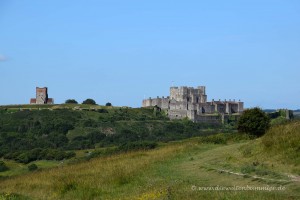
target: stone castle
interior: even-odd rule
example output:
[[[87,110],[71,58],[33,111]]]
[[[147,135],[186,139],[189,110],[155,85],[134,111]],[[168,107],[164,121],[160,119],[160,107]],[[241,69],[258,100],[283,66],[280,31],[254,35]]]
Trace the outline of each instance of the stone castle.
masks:
[[[196,88],[183,86],[184,87],[170,87],[170,96],[159,98],[161,97],[154,98],[144,99],[142,105],[144,107],[156,106],[161,109],[166,111],[170,119],[177,119],[188,118],[195,122],[201,122],[214,123],[223,122],[231,116],[239,116],[243,111],[243,107],[244,103],[240,101],[231,100],[227,101],[228,100],[220,101],[222,100],[215,101],[214,98],[211,102],[207,102],[206,87],[204,86],[200,86]]]
[[[37,87],[36,88],[36,98],[31,98],[30,100],[30,104],[54,104],[54,99],[52,98],[48,98],[48,88],[46,87],[41,88]]]

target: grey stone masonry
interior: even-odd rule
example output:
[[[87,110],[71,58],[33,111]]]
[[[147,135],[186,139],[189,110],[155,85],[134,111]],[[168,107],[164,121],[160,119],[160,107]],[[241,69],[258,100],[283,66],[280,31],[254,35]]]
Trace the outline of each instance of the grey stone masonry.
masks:
[[[48,98],[48,88],[46,87],[41,88],[37,87],[36,88],[36,98],[31,98],[30,100],[30,104],[52,104],[54,103],[54,99],[52,98]]]
[[[142,107],[146,107],[157,106],[164,110],[166,110],[170,119],[177,119],[188,118],[196,122],[201,122],[214,123],[224,121],[224,116],[233,114],[238,115],[242,113],[244,109],[244,103],[240,101],[231,100],[227,101],[227,100],[222,101],[220,100],[217,101],[213,100],[207,103],[206,86],[199,86],[196,88],[183,86],[181,87],[170,87],[170,96],[166,97],[160,97],[154,98],[144,99],[142,103]]]

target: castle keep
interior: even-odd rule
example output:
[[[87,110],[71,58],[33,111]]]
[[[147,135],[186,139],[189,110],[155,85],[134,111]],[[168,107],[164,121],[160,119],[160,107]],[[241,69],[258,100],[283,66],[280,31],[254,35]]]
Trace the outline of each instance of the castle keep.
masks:
[[[214,98],[211,102],[207,102],[206,90],[205,86],[200,86],[196,88],[183,86],[185,87],[170,87],[170,96],[159,98],[161,97],[154,98],[144,99],[142,105],[144,107],[157,106],[163,110],[167,111],[167,113],[170,119],[181,119],[186,117],[195,122],[203,122],[214,123],[223,122],[231,116],[239,116],[243,111],[243,102],[232,100],[226,101],[228,100],[220,101],[222,100],[215,101]]]
[[[30,104],[52,104],[54,103],[54,99],[52,98],[48,98],[48,88],[46,87],[42,88],[36,87],[36,98],[31,98],[30,100]]]

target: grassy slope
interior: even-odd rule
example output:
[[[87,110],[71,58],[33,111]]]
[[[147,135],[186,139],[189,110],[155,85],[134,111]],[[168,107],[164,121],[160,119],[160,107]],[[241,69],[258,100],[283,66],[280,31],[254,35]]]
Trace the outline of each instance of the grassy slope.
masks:
[[[88,162],[68,165],[45,161],[39,161],[38,166],[44,168],[58,166],[53,168],[0,180],[0,193],[15,193],[35,199],[197,199],[201,198],[207,199],[300,199],[299,180],[300,171],[299,166],[299,139],[295,135],[299,136],[299,126],[297,122],[292,125],[275,127],[264,137],[260,139],[241,143],[233,143],[225,145],[202,144],[199,139],[195,138],[181,142],[171,143],[158,149],[146,152],[142,151],[94,159]],[[266,192],[262,191],[243,191],[235,192],[225,191],[221,192],[211,191],[192,191],[191,186],[218,186],[267,186],[277,186],[284,185],[287,189],[283,191]],[[27,166],[23,165],[15,171],[8,171],[3,175],[21,174],[27,171]],[[97,119],[98,113],[82,111],[89,117]],[[13,162],[8,162],[9,166],[13,167],[20,164]],[[69,133],[70,138],[76,136],[76,131]],[[262,144],[270,145],[270,141],[272,145],[264,149]],[[284,150],[288,152],[281,155]],[[4,197],[0,195],[0,200]]]
[[[261,140],[243,142],[226,145],[204,144],[200,142],[200,139],[194,138],[181,142],[174,142],[154,150],[145,152],[142,151],[122,154],[104,158],[98,158],[87,162],[35,172],[0,181],[0,191],[5,193],[10,192],[21,194],[36,199],[153,199],[273,199],[296,199],[300,197],[299,182],[293,180],[288,176],[297,166],[285,163],[281,163],[271,157],[253,155],[246,157],[244,155],[244,150],[250,143],[257,145]],[[190,188],[194,185],[197,186],[257,186],[277,186],[284,185],[287,189],[284,191],[274,191],[270,192],[266,191],[194,191]],[[247,176],[242,176],[221,172],[224,168],[229,171],[241,173],[245,167],[253,165],[253,162],[259,162],[255,167],[256,171],[246,171]],[[266,173],[258,175],[254,172],[260,172],[263,168]],[[254,179],[254,175],[259,176]]]

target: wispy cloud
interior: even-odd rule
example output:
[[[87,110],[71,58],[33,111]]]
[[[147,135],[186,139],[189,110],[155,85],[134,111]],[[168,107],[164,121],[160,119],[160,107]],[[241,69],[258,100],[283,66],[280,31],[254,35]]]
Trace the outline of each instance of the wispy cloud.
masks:
[[[0,63],[2,61],[6,61],[7,59],[7,57],[1,54],[0,55]]]

